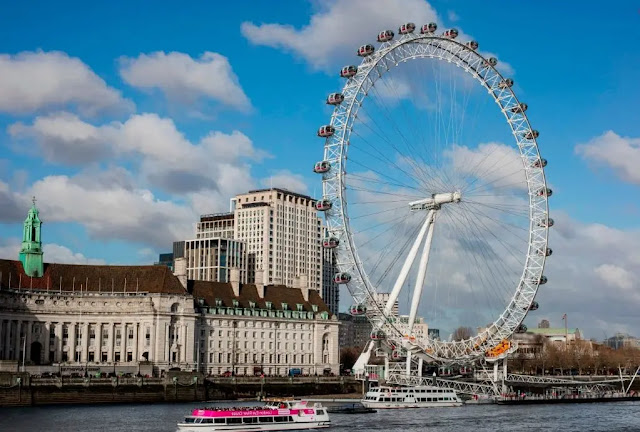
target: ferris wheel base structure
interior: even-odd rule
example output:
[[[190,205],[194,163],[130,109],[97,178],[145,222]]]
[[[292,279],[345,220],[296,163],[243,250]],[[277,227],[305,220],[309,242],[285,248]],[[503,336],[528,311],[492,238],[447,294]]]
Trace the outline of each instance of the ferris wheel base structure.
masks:
[[[375,348],[394,358],[407,358],[408,365],[412,358],[444,364],[485,360],[498,363],[517,348],[510,340],[514,332],[526,331],[523,321],[529,311],[538,309],[538,303],[534,301],[539,287],[548,280],[543,274],[546,258],[552,253],[548,246],[548,232],[553,223],[549,216],[548,200],[553,192],[547,187],[544,169],[548,162],[540,156],[537,143],[539,132],[532,127],[526,114],[528,106],[517,98],[513,89],[513,79],[504,77],[496,68],[497,59],[479,54],[477,41],[457,42],[457,29],[450,29],[436,35],[437,25],[429,22],[418,29],[412,22],[399,26],[397,38],[392,30],[381,31],[377,36],[378,48],[368,43],[359,47],[356,54],[363,59],[359,66],[349,65],[341,69],[340,76],[347,80],[341,92],[330,93],[326,102],[334,108],[330,123],[320,127],[316,134],[325,141],[323,159],[314,165],[314,172],[322,176],[324,194],[315,207],[325,214],[328,236],[323,242],[323,247],[334,249],[338,271],[333,282],[346,285],[355,302],[351,309],[353,314],[365,315],[372,324],[371,343],[357,363],[358,368],[364,367]],[[413,328],[427,278],[427,270],[439,214],[445,208],[465,205],[467,192],[458,189],[436,188],[418,199],[404,201],[411,213],[426,212],[415,238],[401,266],[386,303],[382,305],[377,301],[378,287],[370,279],[358,251],[350,216],[347,195],[349,188],[347,162],[355,163],[353,157],[347,158],[354,128],[359,118],[358,113],[376,91],[376,83],[401,64],[426,59],[441,62],[455,66],[481,85],[497,105],[511,131],[520,163],[526,191],[523,197],[527,204],[527,230],[526,253],[516,286],[502,313],[476,335],[462,340],[442,340],[415,335]],[[392,311],[412,269],[416,270],[408,320],[402,323]],[[498,209],[510,209],[509,204],[498,199]],[[390,161],[383,151],[381,160]]]

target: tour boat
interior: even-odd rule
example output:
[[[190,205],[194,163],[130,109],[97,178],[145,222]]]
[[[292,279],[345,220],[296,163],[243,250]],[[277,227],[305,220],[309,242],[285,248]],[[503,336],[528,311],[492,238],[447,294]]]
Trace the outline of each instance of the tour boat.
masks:
[[[370,388],[361,402],[366,408],[385,409],[410,408],[445,407],[453,407],[463,405],[462,401],[452,389],[442,388],[431,386],[422,386],[400,387],[381,386]]]
[[[250,431],[275,431],[315,429],[331,427],[327,411],[318,403],[311,405],[304,401],[277,400],[268,402],[264,407],[211,407],[200,409],[194,409],[178,426],[178,432]]]

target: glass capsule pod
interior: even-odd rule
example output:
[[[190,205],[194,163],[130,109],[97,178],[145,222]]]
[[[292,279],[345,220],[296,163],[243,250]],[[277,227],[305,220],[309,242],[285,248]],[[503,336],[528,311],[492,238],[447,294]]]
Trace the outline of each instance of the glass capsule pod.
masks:
[[[540,227],[552,227],[554,224],[554,220],[551,218],[546,218],[548,219],[543,219],[538,221],[537,225]]]
[[[552,196],[553,191],[549,188],[540,188],[536,193],[537,196],[544,196],[548,197]]]
[[[526,333],[528,329],[526,325],[522,324],[518,326],[515,331],[517,333]]]
[[[531,130],[523,134],[525,139],[531,140],[533,139],[537,139],[539,136],[539,132],[536,130]]]
[[[341,77],[346,78],[350,78],[357,74],[357,67],[353,65],[348,65],[350,66],[345,66],[341,69],[340,74]]]
[[[504,89],[512,87],[514,83],[513,79],[509,78],[502,80],[498,85],[499,88]]]
[[[402,24],[399,28],[399,33],[402,34],[406,34],[413,33],[415,29],[415,24],[413,23],[404,23],[406,24]]]
[[[370,335],[370,338],[373,340],[382,340],[386,338],[385,335],[385,333],[381,330],[373,330]]]
[[[390,30],[384,30],[378,34],[377,39],[378,42],[386,42],[392,40],[394,36],[394,32]]]
[[[331,238],[324,239],[322,243],[323,247],[327,249],[331,249],[336,248],[339,244],[339,239],[338,239],[334,237],[329,237]]]
[[[537,283],[540,285],[546,284],[548,280],[546,276],[542,275],[539,280],[533,279],[531,279],[531,283]]]
[[[431,23],[423,25],[421,28],[421,33],[424,34],[430,34],[434,33],[437,29],[437,24],[432,22]]]
[[[338,105],[344,101],[344,95],[341,93],[331,93],[327,98],[326,103],[330,105]]]
[[[446,38],[453,39],[455,39],[458,35],[458,30],[454,28],[452,29],[445,30],[442,36]]]
[[[525,103],[519,103],[519,104],[509,110],[513,113],[524,113],[528,109],[528,105]]]
[[[471,41],[466,42],[466,44],[464,45],[473,50],[477,50],[479,46],[478,42],[473,40]]]
[[[361,304],[355,304],[350,307],[349,311],[352,316],[360,316],[365,314],[367,309],[365,308],[367,307]]]
[[[329,125],[324,125],[319,128],[317,133],[318,137],[326,138],[330,137],[334,134],[335,130],[333,126]]]
[[[367,44],[359,47],[358,52],[357,50],[357,55],[361,57],[366,57],[374,53],[375,48],[371,44]]]
[[[332,205],[331,201],[327,199],[324,199],[317,201],[315,206],[318,211],[326,211],[330,209],[331,209]]]
[[[534,311],[539,309],[539,305],[537,301],[533,301],[531,305],[529,306],[528,310],[530,311]]]
[[[488,67],[490,66],[495,67],[498,63],[498,62],[497,58],[493,57],[490,58],[482,62],[484,67]]]
[[[543,158],[540,158],[538,159],[531,165],[535,168],[543,168],[547,166],[547,160]]]
[[[338,284],[345,284],[351,281],[351,275],[345,272],[340,272],[342,273],[337,273],[334,277],[334,282]]]
[[[537,250],[537,254],[541,256],[548,256],[552,255],[553,252],[552,249],[547,247],[546,249],[539,249]]]
[[[331,167],[330,163],[327,161],[318,161],[314,166],[313,171],[316,173],[321,174],[325,173],[329,171]]]

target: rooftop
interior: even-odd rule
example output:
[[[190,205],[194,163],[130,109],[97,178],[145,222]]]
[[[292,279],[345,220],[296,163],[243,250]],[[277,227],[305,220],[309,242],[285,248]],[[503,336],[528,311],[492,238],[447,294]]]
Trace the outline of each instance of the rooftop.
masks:
[[[302,194],[294,192],[291,191],[283,188],[266,188],[268,189],[264,189],[250,190],[248,193],[244,194],[239,194],[238,196],[243,195],[254,194],[254,193],[267,192],[274,191],[293,196],[310,200],[314,200],[314,199],[307,195]]]
[[[19,288],[56,291],[60,288],[64,291],[81,290],[88,291],[143,292],[187,295],[186,291],[167,266],[156,266],[152,265],[142,266],[86,265],[80,265],[44,263],[44,277],[32,278],[25,274],[21,261],[5,260],[0,260],[0,289]]]

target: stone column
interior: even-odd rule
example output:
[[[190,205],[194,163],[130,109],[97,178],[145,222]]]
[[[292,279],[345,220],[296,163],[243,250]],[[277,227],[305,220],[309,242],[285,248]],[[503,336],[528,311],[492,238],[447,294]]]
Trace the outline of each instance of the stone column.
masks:
[[[140,324],[138,322],[134,323],[133,322],[134,336],[133,341],[132,358],[134,362],[138,362],[139,360],[138,354],[139,348],[139,328]]]
[[[54,332],[55,336],[54,341],[55,353],[54,358],[57,363],[61,362],[62,344],[62,322],[56,322],[55,324],[55,328]]]
[[[127,358],[126,354],[127,350],[128,334],[128,324],[124,322],[120,324],[122,328],[121,335],[121,360],[122,362],[126,362],[126,358]]]
[[[16,324],[16,333],[15,348],[15,352],[14,356],[16,361],[17,360],[20,364],[21,361],[20,350],[21,352],[22,346],[21,329],[23,322],[19,319]]]
[[[25,333],[26,340],[26,344],[25,348],[26,352],[25,355],[25,359],[26,361],[30,361],[31,348],[32,337],[33,325],[33,321],[28,321],[27,324],[26,335]]]
[[[149,360],[155,362],[157,357],[156,358],[156,353],[159,345],[156,339],[156,326],[151,323],[151,334],[150,338],[149,355]]]
[[[43,337],[43,341],[44,361],[45,363],[49,363],[53,361],[54,360],[50,358],[50,336],[51,322],[47,321],[44,326]]]
[[[69,349],[68,353],[69,361],[71,362],[75,362],[76,341],[77,337],[76,332],[76,322],[71,322],[68,324],[69,328]]]
[[[108,352],[107,357],[107,361],[112,362],[114,362],[114,355],[115,333],[115,323],[112,322],[108,324],[108,341],[107,348]]]
[[[90,323],[87,322],[83,323],[83,333],[82,344],[81,361],[83,362],[87,362],[88,358],[88,354],[89,332],[89,324]]]
[[[96,362],[101,362],[102,354],[102,324],[103,323],[99,322],[96,325],[96,334],[94,350],[94,357]]]
[[[183,364],[187,362],[187,333],[188,327],[185,323],[182,327],[182,338],[181,336],[182,342],[181,348],[180,360]]]

